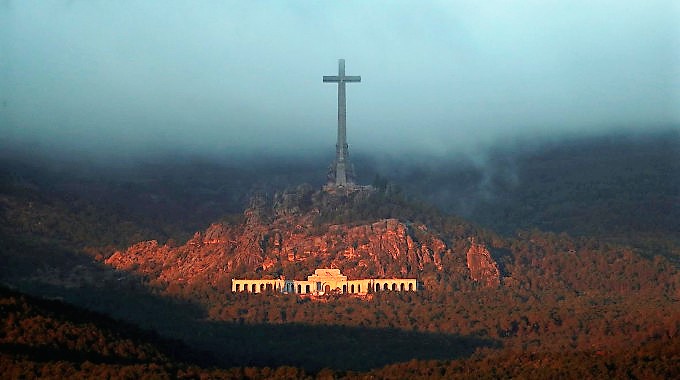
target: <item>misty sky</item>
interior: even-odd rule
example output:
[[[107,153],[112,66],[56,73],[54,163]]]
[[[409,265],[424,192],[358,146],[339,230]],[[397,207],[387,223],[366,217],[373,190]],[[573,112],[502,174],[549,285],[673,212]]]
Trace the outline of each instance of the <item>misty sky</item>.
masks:
[[[680,125],[680,6],[677,1],[398,1],[110,1],[84,0],[60,1],[0,0],[0,127],[3,144],[58,148],[64,150],[121,154],[161,150],[217,154],[239,150],[334,152],[337,110],[337,85],[322,83],[322,76],[337,74],[337,58],[346,58],[348,75],[362,75],[362,83],[348,85],[348,136],[350,151],[413,152],[444,154],[514,137],[549,136],[614,129],[639,130]]]

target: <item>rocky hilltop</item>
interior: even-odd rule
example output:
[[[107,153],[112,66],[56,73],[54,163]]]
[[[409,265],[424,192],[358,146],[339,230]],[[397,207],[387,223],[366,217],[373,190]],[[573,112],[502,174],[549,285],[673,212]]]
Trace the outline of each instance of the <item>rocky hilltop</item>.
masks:
[[[403,205],[396,204],[393,197],[384,195],[390,190],[364,190],[347,193],[316,191],[308,186],[301,186],[296,189],[277,194],[271,199],[261,196],[254,196],[239,223],[215,222],[202,232],[198,232],[183,245],[159,244],[156,240],[140,242],[107,258],[106,263],[120,270],[134,272],[163,287],[205,284],[218,288],[227,288],[231,278],[246,276],[257,278],[303,278],[316,268],[323,267],[338,268],[350,278],[381,277],[415,277],[428,282],[422,274],[443,272],[491,286],[500,284],[500,272],[485,243],[469,238],[452,241],[431,230],[425,223],[398,217],[399,212],[385,212],[385,210],[400,210]]]

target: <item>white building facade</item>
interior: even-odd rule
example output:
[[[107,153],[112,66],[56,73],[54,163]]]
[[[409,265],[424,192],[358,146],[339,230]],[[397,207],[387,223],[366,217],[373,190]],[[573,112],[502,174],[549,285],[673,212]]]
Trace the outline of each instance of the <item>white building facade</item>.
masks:
[[[232,292],[249,292],[254,293],[273,292],[321,295],[332,293],[351,294],[365,294],[369,292],[394,291],[417,291],[417,279],[388,278],[348,280],[346,276],[342,275],[339,269],[330,269],[322,268],[315,270],[314,274],[308,276],[307,280],[265,279],[256,280],[246,279],[232,279]]]

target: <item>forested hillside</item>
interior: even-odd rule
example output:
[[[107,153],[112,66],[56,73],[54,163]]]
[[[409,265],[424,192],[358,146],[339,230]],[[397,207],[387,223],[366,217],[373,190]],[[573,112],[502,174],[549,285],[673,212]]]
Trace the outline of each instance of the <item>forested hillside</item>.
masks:
[[[390,173],[376,172],[386,167],[372,159],[358,160],[359,171],[375,190],[359,197],[329,197],[318,191],[324,171],[309,163],[291,162],[270,165],[261,160],[250,169],[242,162],[229,164],[194,161],[146,164],[125,168],[61,167],[28,160],[6,159],[0,178],[0,282],[32,294],[55,297],[156,331],[162,338],[124,324],[118,331],[115,322],[100,314],[85,315],[58,302],[38,301],[5,289],[3,296],[3,366],[57,376],[111,369],[172,377],[210,375],[295,378],[304,376],[391,377],[398,373],[435,378],[469,377],[472,372],[489,377],[550,377],[565,370],[583,377],[677,378],[680,303],[678,187],[677,132],[659,135],[619,136],[489,152],[484,165],[445,161],[421,167],[403,167]],[[333,295],[316,301],[283,294],[231,294],[229,280],[232,275],[303,278],[320,265],[336,265],[351,276],[414,275],[424,286],[420,293],[377,293],[365,299]],[[466,255],[474,246],[488,252],[499,274],[496,282],[474,280]],[[194,352],[208,352],[209,364],[190,355]],[[327,350],[329,341],[337,347],[332,355],[316,355]],[[172,356],[175,345],[190,356]],[[393,349],[402,346],[414,347],[413,351]],[[212,364],[224,369],[205,369]]]
[[[677,256],[673,248],[680,230],[680,180],[680,133],[676,130],[648,134],[600,136],[596,138],[575,138],[549,143],[537,142],[492,146],[474,156],[458,155],[451,158],[415,157],[374,157],[357,153],[354,160],[362,183],[383,187],[390,183],[412,200],[425,201],[446,213],[457,215],[505,235],[534,228],[547,231],[612,240]],[[324,182],[326,167],[317,163],[330,162],[328,156],[309,159],[282,159],[278,157],[208,159],[195,157],[149,158],[125,165],[110,166],[104,163],[86,163],[76,159],[62,160],[5,153],[0,174],[4,228],[11,226],[12,234],[29,232],[83,245],[95,243],[99,246],[114,244],[119,248],[141,240],[171,238],[181,241],[225,215],[242,213],[253,193],[272,194],[307,182],[317,189]]]
[[[578,236],[587,236],[635,246],[643,250],[679,257],[680,213],[680,132],[671,130],[665,133],[629,135],[608,135],[595,138],[576,138],[541,144],[534,141],[495,147],[472,161],[461,159],[457,164],[438,161],[398,173],[396,179],[410,193],[417,194],[443,209],[506,235],[514,235],[517,230],[536,229],[558,233],[563,232]]]

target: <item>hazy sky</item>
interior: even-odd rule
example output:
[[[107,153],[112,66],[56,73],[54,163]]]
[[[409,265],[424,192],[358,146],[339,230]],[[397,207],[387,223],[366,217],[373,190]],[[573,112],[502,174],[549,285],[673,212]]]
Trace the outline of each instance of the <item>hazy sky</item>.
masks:
[[[84,0],[60,1],[0,0],[0,128],[5,145],[17,143],[87,151],[132,152],[161,149],[217,153],[237,150],[306,151],[334,150],[337,112],[337,85],[322,83],[322,76],[337,74],[337,58],[346,58],[347,75],[362,75],[362,82],[348,85],[348,138],[351,152],[371,150],[443,153],[469,149],[496,140],[536,134],[547,136],[617,128],[637,130],[680,125],[680,6],[677,1],[569,1],[236,1],[110,1]]]

